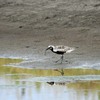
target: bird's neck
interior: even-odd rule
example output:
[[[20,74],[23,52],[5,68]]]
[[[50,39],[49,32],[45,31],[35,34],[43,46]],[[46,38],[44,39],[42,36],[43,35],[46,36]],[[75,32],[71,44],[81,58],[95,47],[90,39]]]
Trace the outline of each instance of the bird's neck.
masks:
[[[58,52],[53,50],[55,49],[53,48],[50,50],[54,53],[56,53]]]
[[[51,51],[55,53],[56,52],[52,49],[54,48],[50,49]]]

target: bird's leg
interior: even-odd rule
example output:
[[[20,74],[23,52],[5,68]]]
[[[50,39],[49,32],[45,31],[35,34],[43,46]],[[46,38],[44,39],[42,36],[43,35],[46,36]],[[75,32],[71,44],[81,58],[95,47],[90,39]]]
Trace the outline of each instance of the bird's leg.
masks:
[[[63,55],[61,55],[61,58],[59,60],[55,61],[56,63],[60,61],[62,61],[60,63],[62,64],[64,62],[70,63],[66,60],[65,60]]]
[[[56,63],[62,59],[60,58],[59,60],[55,61]]]
[[[61,63],[63,62],[67,62],[69,61],[65,60],[63,54],[61,57]]]
[[[56,63],[61,60],[61,64],[63,60],[63,54],[60,59],[56,61]]]
[[[64,58],[62,54],[61,59],[61,64],[63,62],[63,58]]]

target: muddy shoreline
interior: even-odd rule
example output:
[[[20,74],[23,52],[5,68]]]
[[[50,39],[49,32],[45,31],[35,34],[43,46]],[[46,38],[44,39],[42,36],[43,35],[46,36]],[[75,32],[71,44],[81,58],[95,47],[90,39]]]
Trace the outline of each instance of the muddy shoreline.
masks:
[[[33,4],[30,0],[30,2],[17,2],[7,3],[3,4],[0,8],[0,57],[13,58],[17,58],[26,59],[26,61],[17,66],[22,66],[32,68],[63,68],[89,68],[100,69],[100,17],[100,13],[99,2],[95,1],[95,2],[91,0],[91,2],[86,1],[82,2],[76,0],[75,2],[62,0],[62,3],[58,0],[56,1],[52,1],[44,0],[44,2],[36,2],[35,0]],[[53,53],[48,51],[48,53],[45,57],[44,52],[44,51],[49,44],[56,45],[65,45],[74,47],[78,48],[75,51],[70,54],[66,54],[65,57],[69,62],[70,63],[65,63],[61,65],[57,64],[54,63],[55,60],[59,59],[59,56],[54,54]]]

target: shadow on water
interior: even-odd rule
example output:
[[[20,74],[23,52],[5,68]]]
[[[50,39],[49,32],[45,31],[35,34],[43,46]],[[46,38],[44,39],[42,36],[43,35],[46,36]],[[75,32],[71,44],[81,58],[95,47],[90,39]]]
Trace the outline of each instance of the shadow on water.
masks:
[[[86,69],[29,69],[6,66],[11,63],[19,63],[23,61],[20,59],[13,59],[1,58],[0,61],[0,98],[3,100],[43,100],[49,100],[49,98],[53,100],[57,99],[57,100],[61,99],[62,100],[68,99],[73,100],[74,97],[74,100],[100,100],[100,70]]]

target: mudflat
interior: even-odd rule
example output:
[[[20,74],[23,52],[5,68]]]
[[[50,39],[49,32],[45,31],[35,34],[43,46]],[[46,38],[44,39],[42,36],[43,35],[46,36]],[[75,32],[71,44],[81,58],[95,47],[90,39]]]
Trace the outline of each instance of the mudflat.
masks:
[[[10,1],[4,2],[2,1],[0,5],[0,57],[15,58],[21,58],[26,60],[17,66],[21,66],[33,68],[70,68],[75,67],[100,69],[100,1],[96,0],[88,0],[90,1],[84,0],[85,1],[77,0],[46,0],[41,1],[41,0],[35,1],[37,0],[14,1],[8,0]],[[77,48],[76,49],[76,50],[69,54],[65,54],[65,59],[67,59],[69,63],[63,63],[62,65],[54,62],[55,61],[61,56],[52,53],[52,52],[48,51],[46,56],[45,57],[44,52],[48,45],[52,45],[65,45],[73,47]]]

